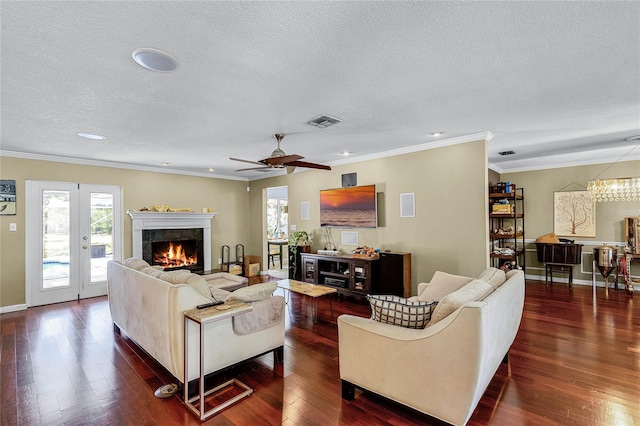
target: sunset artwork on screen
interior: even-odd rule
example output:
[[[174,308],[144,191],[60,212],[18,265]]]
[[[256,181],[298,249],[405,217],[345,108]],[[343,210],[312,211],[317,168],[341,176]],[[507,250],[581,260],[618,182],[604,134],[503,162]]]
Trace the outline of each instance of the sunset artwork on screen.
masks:
[[[369,185],[325,190],[320,190],[320,222],[322,227],[376,228],[377,224],[376,203],[376,192],[375,185]]]

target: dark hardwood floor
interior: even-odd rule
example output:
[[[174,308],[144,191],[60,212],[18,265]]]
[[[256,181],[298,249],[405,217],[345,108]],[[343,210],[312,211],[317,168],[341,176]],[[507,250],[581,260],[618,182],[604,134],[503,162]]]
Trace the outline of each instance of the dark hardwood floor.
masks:
[[[559,283],[547,288],[541,282],[528,282],[522,325],[511,351],[511,377],[505,364],[500,367],[468,424],[521,425],[625,425],[640,424],[640,301],[623,291],[611,291],[607,300],[600,288],[594,303],[590,287],[575,285],[573,291]],[[57,304],[1,315],[0,406],[2,425],[184,425],[201,423],[182,406],[179,397],[157,399],[153,391],[172,380],[167,373],[124,336],[114,335],[106,296],[82,301]],[[368,305],[347,300],[333,302],[334,319],[330,318],[327,300],[320,301],[319,324],[312,324],[308,303],[299,296],[292,295],[287,314],[285,361],[274,370],[272,353],[220,374],[217,378],[237,377],[255,390],[252,395],[205,422],[218,425],[420,425],[441,423],[419,413],[365,392],[356,391],[356,400],[349,402],[341,399],[339,374],[336,317],[345,312],[369,316]]]

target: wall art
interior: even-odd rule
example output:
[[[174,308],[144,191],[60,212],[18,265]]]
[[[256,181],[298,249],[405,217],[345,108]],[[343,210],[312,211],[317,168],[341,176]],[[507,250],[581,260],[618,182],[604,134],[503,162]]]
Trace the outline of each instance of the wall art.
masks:
[[[559,236],[572,237],[596,237],[596,226],[595,203],[590,195],[589,191],[564,191],[564,192],[554,192],[554,233]]]
[[[16,187],[15,180],[0,180],[0,215],[16,215]]]

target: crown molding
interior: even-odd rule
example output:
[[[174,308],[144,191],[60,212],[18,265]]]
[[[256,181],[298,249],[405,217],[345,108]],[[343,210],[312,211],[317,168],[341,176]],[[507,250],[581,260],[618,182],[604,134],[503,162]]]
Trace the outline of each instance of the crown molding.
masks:
[[[333,166],[348,164],[364,161],[384,158],[399,155],[438,148],[481,140],[490,141],[494,136],[490,131],[486,131],[457,137],[434,142],[430,142],[397,149],[359,156],[351,157],[347,159],[342,159],[327,163],[328,165]]]
[[[122,163],[102,161],[56,156],[12,151],[0,150],[0,157],[7,157],[27,159],[31,160],[48,161],[63,163],[103,167],[142,171],[169,174],[184,175],[189,176],[240,181],[248,181],[249,179],[245,177],[236,177],[212,173],[196,172],[169,169],[165,168],[137,165]]]

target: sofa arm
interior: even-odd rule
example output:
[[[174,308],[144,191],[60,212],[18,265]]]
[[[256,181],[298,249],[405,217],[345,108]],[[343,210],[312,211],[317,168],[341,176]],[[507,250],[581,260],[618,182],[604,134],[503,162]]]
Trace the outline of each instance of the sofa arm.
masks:
[[[284,320],[284,316],[285,302],[283,296],[272,296],[261,301],[251,302],[253,309],[249,312],[233,317],[233,330],[236,335],[243,335],[253,333],[269,328],[279,323]]]

